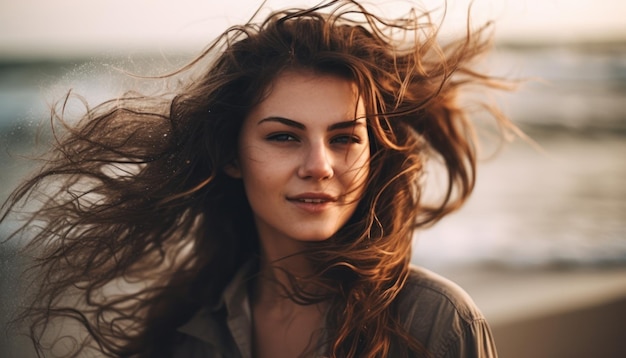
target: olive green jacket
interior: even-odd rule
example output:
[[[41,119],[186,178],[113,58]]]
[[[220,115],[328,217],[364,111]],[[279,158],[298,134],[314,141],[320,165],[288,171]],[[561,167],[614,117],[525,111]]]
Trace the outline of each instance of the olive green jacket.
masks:
[[[484,317],[466,292],[450,281],[434,273],[422,268],[412,267],[409,278],[397,298],[404,325],[417,340],[422,343],[432,358],[450,358],[454,357],[475,358],[491,358],[498,357],[490,329]],[[199,311],[185,324],[177,330],[185,337],[175,351],[175,357],[196,358],[253,358],[251,337],[252,317],[248,298],[246,281],[251,264],[241,269],[224,291],[221,303],[215,307],[207,307]],[[318,356],[323,357],[323,351]]]

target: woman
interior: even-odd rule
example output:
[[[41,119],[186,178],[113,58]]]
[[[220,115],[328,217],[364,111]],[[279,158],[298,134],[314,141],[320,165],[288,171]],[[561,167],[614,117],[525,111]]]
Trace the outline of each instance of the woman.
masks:
[[[176,74],[191,73],[172,94],[158,97],[129,94],[91,109],[77,125],[68,127],[42,172],[16,189],[5,208],[4,217],[38,195],[42,202],[17,234],[38,226],[26,250],[37,253],[37,290],[32,304],[21,317],[31,322],[31,335],[40,354],[51,349],[71,357],[96,352],[108,356],[175,357],[495,357],[495,347],[485,319],[462,289],[432,273],[410,265],[412,231],[431,225],[461,205],[474,188],[476,145],[467,111],[457,103],[459,92],[469,86],[502,87],[501,83],[470,69],[472,59],[489,49],[484,27],[444,47],[437,46],[437,31],[425,15],[392,20],[379,18],[354,1],[329,1],[312,9],[276,12],[260,23],[234,27],[225,32],[196,60]],[[447,190],[438,202],[422,200],[426,187],[426,164],[439,161],[447,174]],[[498,124],[511,128],[509,122],[495,114]],[[52,114],[63,123],[62,110]]]

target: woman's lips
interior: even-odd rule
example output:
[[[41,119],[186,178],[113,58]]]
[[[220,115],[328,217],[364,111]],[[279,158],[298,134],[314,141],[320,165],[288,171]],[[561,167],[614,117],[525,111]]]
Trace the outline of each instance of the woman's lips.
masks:
[[[298,201],[305,203],[323,203],[328,201],[329,200],[321,199],[310,199],[304,198],[302,199],[295,199]]]
[[[305,193],[287,197],[288,202],[289,201],[297,207],[305,211],[313,213],[318,213],[323,211],[329,207],[332,203],[337,201],[337,198],[335,196],[324,193]]]

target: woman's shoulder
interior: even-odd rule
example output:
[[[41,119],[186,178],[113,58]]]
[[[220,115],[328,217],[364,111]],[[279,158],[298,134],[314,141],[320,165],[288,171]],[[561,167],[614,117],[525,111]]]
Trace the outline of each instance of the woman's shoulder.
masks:
[[[441,309],[446,308],[443,312],[439,311],[439,313],[453,313],[459,315],[459,318],[469,322],[478,319],[484,319],[484,317],[467,292],[454,282],[438,274],[424,268],[412,265],[410,271],[409,276],[398,298],[401,307],[413,307],[416,309],[431,311],[435,307]]]
[[[419,340],[434,357],[495,357],[496,353],[490,329],[484,316],[469,295],[459,286],[453,282],[435,273],[420,267],[412,266],[408,279],[397,297],[396,306],[403,324],[413,337]]]

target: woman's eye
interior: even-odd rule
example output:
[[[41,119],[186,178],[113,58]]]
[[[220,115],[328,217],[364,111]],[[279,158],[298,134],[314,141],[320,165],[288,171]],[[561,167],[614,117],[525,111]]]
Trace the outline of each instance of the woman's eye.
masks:
[[[277,133],[279,134],[274,134],[267,136],[267,140],[271,141],[282,142],[296,141],[298,139],[297,138],[290,134],[284,133]]]
[[[341,144],[350,144],[357,143],[355,144],[361,143],[361,139],[359,137],[352,135],[341,135],[343,136],[338,136],[333,138],[330,143]]]

